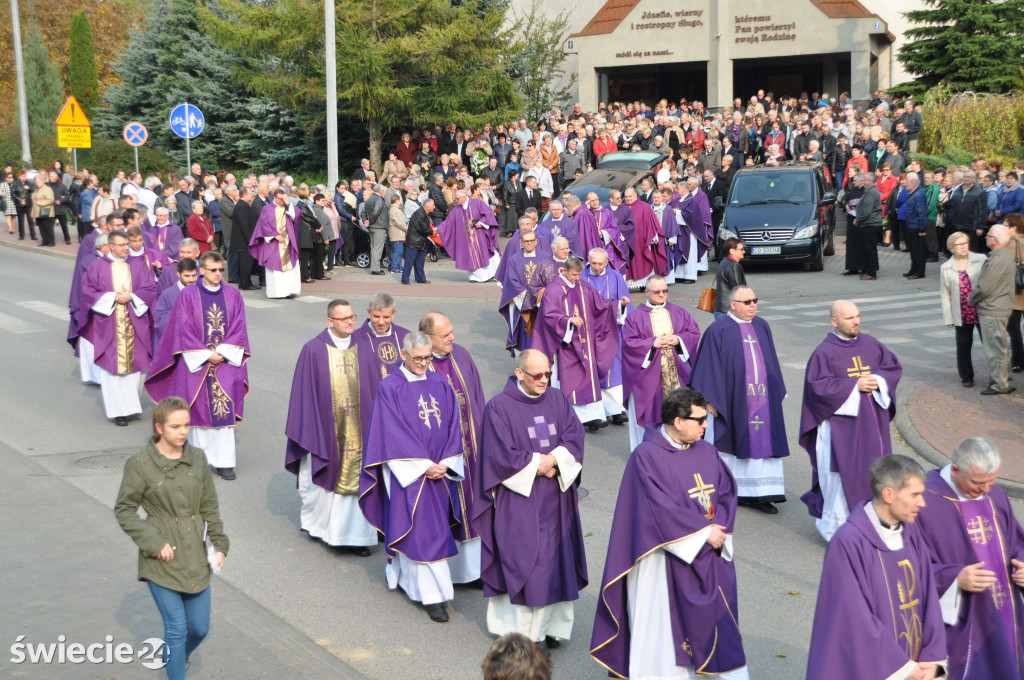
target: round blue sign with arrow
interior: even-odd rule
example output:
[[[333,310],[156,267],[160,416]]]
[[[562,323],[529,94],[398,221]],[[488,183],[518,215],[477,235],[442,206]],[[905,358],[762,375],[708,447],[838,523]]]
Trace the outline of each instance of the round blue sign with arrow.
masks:
[[[127,124],[123,131],[123,137],[129,145],[136,147],[144,145],[148,139],[148,132],[142,123],[133,121]]]
[[[170,115],[170,126],[173,132],[180,137],[188,139],[194,138],[202,132],[205,126],[205,120],[203,114],[196,106],[188,104],[181,104],[174,108]]]

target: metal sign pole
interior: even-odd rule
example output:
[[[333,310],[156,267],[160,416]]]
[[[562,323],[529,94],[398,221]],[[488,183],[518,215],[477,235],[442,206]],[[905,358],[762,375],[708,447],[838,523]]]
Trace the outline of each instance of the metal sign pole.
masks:
[[[186,166],[187,172],[190,172],[191,165],[190,154],[190,139],[186,136]]]
[[[77,174],[78,170],[77,163],[77,148],[73,148],[72,150],[73,154],[73,168],[75,173]]]
[[[134,154],[134,158],[135,172],[138,174],[139,170],[138,147],[136,145],[134,148],[133,146]]]

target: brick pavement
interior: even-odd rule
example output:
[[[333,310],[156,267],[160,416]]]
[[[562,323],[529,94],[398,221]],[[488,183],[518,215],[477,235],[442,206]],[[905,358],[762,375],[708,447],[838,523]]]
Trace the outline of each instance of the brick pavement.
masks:
[[[128,664],[13,664],[8,649],[19,635],[26,635],[25,643],[54,643],[59,635],[66,635],[66,643],[104,643],[107,635],[113,636],[114,644],[128,642],[138,649],[144,639],[162,636],[162,622],[145,584],[136,580],[137,552],[129,538],[121,531],[111,511],[81,491],[4,445],[0,445],[0,512],[5,520],[0,525],[0,609],[0,677],[57,680],[126,680],[130,678],[161,679],[165,672],[146,669],[138,660]],[[193,657],[189,678],[223,678],[356,679],[365,677],[226,582],[214,576],[211,633]]]

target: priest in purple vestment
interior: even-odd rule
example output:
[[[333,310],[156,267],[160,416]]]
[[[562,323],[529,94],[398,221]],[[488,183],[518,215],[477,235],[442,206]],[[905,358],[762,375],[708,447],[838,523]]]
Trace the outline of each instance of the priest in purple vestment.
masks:
[[[991,441],[981,436],[962,440],[954,449],[951,464],[928,473],[925,483],[927,505],[920,512],[917,523],[931,550],[933,572],[946,626],[950,680],[985,680],[997,678],[1021,678],[1024,659],[1022,636],[1024,629],[1024,532],[1003,489],[994,485],[1002,462],[999,451]]]
[[[606,377],[619,349],[619,333],[616,318],[617,303],[603,299],[593,287],[580,280],[583,264],[579,258],[571,257],[566,262],[565,271],[546,287],[539,305],[532,346],[545,354],[552,365],[553,376],[552,385],[559,388],[569,399],[582,423],[592,431],[606,426],[600,384]]]
[[[732,475],[712,445],[703,440],[708,415],[706,398],[694,390],[682,388],[670,392],[661,403],[660,426],[647,428],[645,438],[628,459],[616,503],[591,645],[591,656],[617,678],[690,678],[700,675],[714,675],[725,680],[745,680],[749,677],[738,623],[737,586],[732,537],[737,506],[736,489]]]
[[[273,201],[262,209],[249,242],[248,249],[253,258],[266,270],[268,298],[283,298],[301,293],[301,279],[299,263],[299,245],[300,211],[293,205],[289,204],[285,189],[279,188],[274,190]]]
[[[708,427],[708,440],[713,442],[735,477],[740,505],[749,505],[767,514],[776,514],[779,510],[772,503],[786,501],[782,459],[789,455],[782,404],[786,391],[770,327],[767,322],[757,316],[757,299],[751,287],[739,286],[731,290],[730,313],[712,323],[706,330],[698,348],[689,381],[690,386],[706,394],[714,420]]]
[[[925,503],[924,471],[916,461],[901,455],[892,455],[876,460],[869,473],[873,499],[855,507],[848,521],[840,527],[826,549],[813,626],[806,680],[933,679],[947,665],[946,637],[929,547],[915,520]]]
[[[287,437],[285,468],[297,477],[297,487],[301,499],[300,528],[313,538],[335,547],[347,547],[355,554],[365,557],[371,554],[369,547],[377,544],[377,532],[365,518],[358,504],[358,494],[363,456],[363,437],[368,428],[373,394],[368,387],[376,367],[371,353],[353,340],[357,317],[348,301],[337,299],[329,303],[327,309],[327,328],[303,346],[298,358],[293,379],[285,432]]]
[[[587,196],[585,209],[589,211],[594,220],[595,225],[610,259],[610,263],[613,268],[625,277],[628,270],[628,263],[630,259],[630,250],[623,235],[621,234],[616,216],[610,207],[602,205],[598,194],[591,191]]]
[[[894,396],[903,370],[896,356],[874,337],[860,332],[860,313],[856,305],[848,301],[838,300],[831,306],[830,317],[834,329],[811,354],[806,367],[799,441],[810,456],[812,468],[811,489],[801,497],[822,536],[829,540],[853,509],[871,497],[867,473],[873,461],[892,452],[890,424],[895,414]]]
[[[482,539],[482,577],[485,595],[488,599],[487,624],[490,634],[522,633],[546,650],[570,638],[573,619],[573,603],[588,582],[585,552],[578,508],[578,489],[584,451],[584,431],[567,398],[557,390],[548,389],[551,374],[548,360],[541,352],[531,349],[520,354],[514,376],[510,377],[501,393],[488,402],[483,415],[480,472],[475,483],[476,495],[472,518]]]
[[[127,230],[129,237],[129,258],[141,258],[151,273],[155,281],[159,279],[161,272],[166,268],[172,268],[170,261],[161,251],[145,245],[144,233],[141,227],[133,227]]]
[[[631,187],[624,190],[625,201],[630,210],[634,227],[634,248],[628,271],[627,279],[632,290],[642,288],[649,276],[656,274],[664,276],[667,272],[667,259],[665,238],[659,222],[649,204],[640,199],[635,189]]]
[[[170,315],[146,381],[146,390],[155,402],[171,396],[183,398],[190,404],[191,426],[189,442],[203,450],[214,471],[227,481],[236,479],[235,425],[242,420],[248,388],[247,364],[250,354],[243,299],[237,289],[222,284],[226,263],[219,251],[208,251],[199,258],[200,281],[183,289]]]
[[[182,239],[179,244],[177,256],[175,261],[180,261],[183,259],[191,259],[197,262],[200,254],[198,244],[194,239],[187,237]],[[162,294],[168,288],[174,285],[178,282],[178,278],[176,269],[172,267],[164,269],[157,281],[158,294]]]
[[[430,312],[421,319],[418,329],[430,338],[432,349],[429,370],[446,378],[456,395],[462,444],[464,478],[455,484],[460,513],[467,520],[453,528],[458,554],[448,561],[452,583],[474,583],[480,580],[481,549],[478,530],[471,520],[474,499],[475,479],[478,475],[482,421],[485,401],[482,383],[476,366],[468,350],[454,342],[455,335],[450,318],[438,312]]]
[[[526,327],[531,321],[536,304],[531,285],[538,273],[540,264],[550,259],[550,254],[546,257],[538,251],[540,242],[544,240],[533,230],[532,221],[526,216],[520,219],[521,248],[512,252],[507,248],[501,264],[502,275],[500,279],[502,294],[499,304],[499,312],[508,327],[506,346],[512,356],[530,347],[532,337]],[[530,225],[529,230],[524,230],[526,224]]]
[[[661,231],[665,238],[667,264],[665,278],[668,283],[673,285],[676,281],[675,276],[676,267],[682,259],[679,244],[682,239],[682,232],[675,212],[666,199],[666,195],[670,195],[669,191],[664,192],[656,189],[651,193],[651,208],[661,227]]]
[[[647,280],[645,303],[630,313],[626,319],[622,333],[623,389],[628,405],[630,449],[634,450],[642,443],[646,427],[660,423],[661,405],[664,397],[679,388],[688,384],[700,336],[700,329],[696,321],[684,308],[668,302],[668,284],[663,277],[653,276]]]
[[[139,394],[143,372],[148,368],[153,353],[150,308],[156,299],[156,284],[140,260],[128,258],[129,243],[127,233],[122,230],[108,232],[109,252],[105,258],[94,261],[87,268],[82,281],[80,313],[83,317],[79,335],[89,342],[95,350],[94,361],[100,373],[100,382],[106,416],[120,426],[127,426],[127,418],[142,413]]]
[[[521,241],[522,236],[528,232],[536,234],[536,223],[528,216],[523,216],[518,220],[519,229],[511,235],[506,243],[498,269],[494,278],[500,283],[504,282],[509,260],[523,249],[523,245]],[[542,259],[548,258],[552,256],[551,244],[549,238],[541,238],[535,241],[535,250]]]
[[[105,259],[109,249],[107,242],[108,236],[104,231],[94,240],[95,246],[91,257],[84,258],[76,262],[72,277],[68,304],[69,310],[69,327],[67,341],[72,347],[79,358],[81,377],[83,383],[89,384],[94,383],[99,385],[99,375],[94,363],[94,350],[92,345],[79,336],[80,327],[85,315],[81,314],[81,305],[82,283],[85,271],[91,264],[97,260]]]
[[[680,251],[680,258],[676,270],[676,276],[682,279],[683,283],[695,283],[699,272],[708,270],[707,255],[713,241],[713,230],[711,210],[707,196],[700,188],[700,180],[696,177],[690,177],[687,181],[688,191],[678,201],[677,220],[681,221],[682,227],[677,246]]]
[[[154,244],[154,248],[162,252],[172,262],[177,261],[179,246],[183,238],[182,228],[170,222],[169,211],[163,206],[155,210],[156,223],[144,229]]]
[[[627,421],[624,399],[622,373],[622,328],[628,315],[633,309],[632,301],[624,276],[611,266],[609,252],[602,247],[595,247],[588,252],[588,265],[583,269],[580,280],[589,284],[596,290],[602,298],[616,304],[616,332],[619,342],[619,349],[606,376],[601,384],[602,400],[605,418],[615,425],[624,425]]]
[[[181,291],[187,286],[195,284],[198,278],[198,265],[195,260],[188,258],[182,258],[173,269],[178,279],[176,283],[160,293],[153,311],[153,347],[158,347],[162,335],[166,327],[168,320]]]
[[[562,237],[568,240],[571,253],[583,259],[586,253],[582,245],[578,228],[576,221],[565,213],[565,207],[561,200],[552,200],[549,208],[550,216],[538,225],[538,229],[549,234],[553,244],[555,238]]]
[[[464,189],[455,192],[455,203],[448,215],[437,227],[438,234],[442,240],[445,249],[454,260],[457,269],[469,272],[469,281],[474,282],[486,282],[494,279],[501,260],[497,236],[498,227],[493,210],[481,199],[470,198]]]
[[[389,589],[402,588],[411,600],[424,603],[431,619],[440,623],[449,620],[444,603],[453,599],[454,593],[448,561],[458,553],[452,527],[466,521],[457,502],[458,493],[455,484],[464,478],[460,424],[456,394],[445,377],[427,370],[431,359],[431,341],[419,331],[407,334],[403,341],[402,366],[380,383],[375,397],[365,441],[362,472],[359,488],[359,504],[370,524],[383,534],[387,561],[385,573]]]
[[[371,395],[376,394],[378,384],[401,366],[401,348],[404,337],[410,332],[405,328],[393,323],[396,313],[395,300],[387,293],[377,293],[371,297],[367,310],[367,320],[353,333],[354,341],[360,345],[366,347],[366,352],[371,356],[374,363],[374,370],[366,386]]]
[[[632,212],[627,204],[623,202],[621,191],[612,189],[609,193],[609,208],[615,218],[618,230],[626,249],[623,254],[628,264],[635,250],[635,228],[632,217]],[[588,206],[593,208],[588,198]],[[624,276],[628,273],[624,271]]]

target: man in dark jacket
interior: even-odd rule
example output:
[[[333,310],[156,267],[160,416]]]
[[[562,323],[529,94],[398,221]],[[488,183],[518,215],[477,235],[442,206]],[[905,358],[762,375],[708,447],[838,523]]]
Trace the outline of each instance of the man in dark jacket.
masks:
[[[541,192],[538,187],[538,182],[537,178],[532,176],[526,178],[523,188],[519,190],[516,196],[515,205],[517,215],[517,219],[523,216],[528,208],[532,207],[537,210],[538,215],[542,214]]]
[[[916,174],[912,173],[907,176],[906,187],[908,193],[905,203],[900,208],[902,215],[897,217],[905,222],[910,249],[911,257],[910,269],[904,276],[909,279],[919,279],[925,276],[927,249],[925,237],[928,219],[928,209],[926,193],[920,186],[920,179]]]
[[[239,191],[239,200],[235,205],[232,214],[232,236],[229,247],[236,255],[238,266],[238,286],[240,290],[258,290],[258,286],[253,285],[252,280],[255,264],[255,260],[247,248],[259,217],[259,212],[253,203],[256,196],[252,189],[243,186]]]
[[[237,252],[230,243],[233,236],[233,221],[234,207],[238,200],[238,187],[232,184],[226,187],[224,195],[219,201],[219,207],[222,229],[223,240],[227,246],[227,273],[229,283],[238,283],[238,267]]]
[[[716,298],[714,312],[715,319],[725,316],[730,310],[730,293],[735,287],[747,285],[744,271],[740,263],[745,254],[745,246],[741,240],[734,236],[725,240],[722,246],[723,260],[719,263],[716,275]]]
[[[415,271],[415,279],[417,283],[431,283],[425,278],[424,265],[428,238],[434,231],[430,216],[435,207],[433,199],[429,198],[417,209],[409,219],[408,229],[405,241],[405,250],[406,254],[401,280],[402,284],[410,285],[410,271]]]
[[[387,240],[387,230],[389,222],[389,207],[386,203],[383,196],[386,190],[385,185],[376,185],[372,196],[368,198],[364,207],[364,226],[369,230],[371,238],[371,257],[369,266],[371,275],[383,275],[384,271],[380,267],[381,260]]]
[[[860,230],[863,252],[861,280],[877,280],[878,261],[877,246],[882,225],[882,195],[876,187],[876,179],[874,173],[862,173],[856,178],[860,186],[864,188],[864,192],[856,207],[856,215],[853,225]]]
[[[445,179],[442,174],[438,173],[433,175],[433,182],[430,186],[428,192],[429,198],[434,202],[434,208],[430,213],[431,222],[435,226],[439,224],[447,217],[449,207],[443,192]]]
[[[983,254],[989,251],[984,241],[987,228],[986,217],[986,196],[984,191],[976,182],[976,173],[972,170],[961,173],[954,172],[953,179],[954,187],[945,203],[947,232],[962,231],[970,235],[972,242],[971,250]],[[957,179],[962,179],[962,183],[956,187]]]
[[[707,197],[712,213],[712,220],[715,234],[717,235],[719,226],[723,217],[728,188],[725,182],[717,178],[716,173],[707,168],[703,173],[701,189]]]
[[[69,244],[71,243],[67,219],[67,209],[70,199],[67,188],[63,183],[57,173],[51,170],[48,174],[48,180],[46,184],[52,191],[54,195],[54,201],[53,208],[54,216],[60,224],[62,230],[65,243]]]

